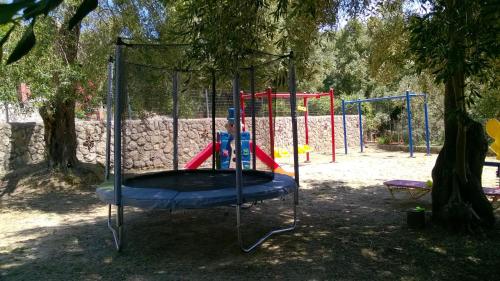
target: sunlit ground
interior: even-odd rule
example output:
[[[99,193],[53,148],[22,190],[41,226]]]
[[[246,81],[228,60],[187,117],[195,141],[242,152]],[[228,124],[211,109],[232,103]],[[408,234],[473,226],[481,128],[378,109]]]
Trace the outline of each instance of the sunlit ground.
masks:
[[[242,254],[237,244],[235,211],[233,207],[183,211],[143,211],[127,207],[125,217],[125,232],[126,246],[121,254],[114,250],[112,237],[106,226],[107,208],[96,199],[92,187],[69,187],[45,174],[34,174],[28,179],[16,179],[17,190],[0,198],[0,280],[221,280],[249,280],[262,279],[297,280],[496,280],[500,274],[500,228],[471,235],[454,235],[430,224],[425,230],[409,230],[406,225],[405,210],[417,206],[430,209],[430,195],[413,201],[403,192],[393,199],[381,182],[392,179],[428,180],[436,157],[417,154],[415,158],[409,158],[407,153],[371,150],[367,153],[352,152],[348,155],[338,154],[336,163],[329,163],[329,156],[312,154],[312,163],[301,165],[301,183],[298,227],[295,231],[275,236],[251,254]],[[292,222],[291,201],[288,197],[286,201],[276,200],[265,202],[243,212],[243,241],[248,245],[270,229]],[[492,186],[496,185],[495,168],[485,168],[483,185]],[[500,217],[498,202],[495,214]]]

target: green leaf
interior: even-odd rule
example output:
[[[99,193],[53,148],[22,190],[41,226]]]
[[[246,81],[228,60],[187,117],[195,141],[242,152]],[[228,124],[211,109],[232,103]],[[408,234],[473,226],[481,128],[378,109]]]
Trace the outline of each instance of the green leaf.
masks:
[[[0,4],[0,25],[5,24],[12,21],[13,17],[17,14],[23,9],[33,5],[34,0],[25,0],[23,1],[14,1],[13,3],[5,4]]]
[[[71,30],[75,26],[87,15],[92,11],[96,9],[98,5],[98,0],[84,0],[83,2],[78,8],[74,16],[70,19],[69,24],[69,29]]]
[[[35,45],[36,41],[35,35],[33,29],[35,22],[35,20],[33,20],[30,25],[25,31],[22,37],[17,44],[13,51],[10,55],[7,61],[7,65],[8,65],[17,61],[27,54],[33,47]]]
[[[1,40],[0,38],[0,48],[5,44],[13,30],[15,29],[16,25],[12,25],[12,26],[5,35]]]

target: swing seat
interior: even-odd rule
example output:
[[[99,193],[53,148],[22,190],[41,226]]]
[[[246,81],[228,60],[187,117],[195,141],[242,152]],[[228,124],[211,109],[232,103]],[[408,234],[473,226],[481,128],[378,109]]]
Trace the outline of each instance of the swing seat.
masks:
[[[432,190],[431,187],[427,187],[426,182],[421,181],[403,180],[394,180],[386,181],[383,183],[388,189],[393,199],[395,199],[394,192],[397,191],[407,191],[412,199],[417,199],[423,196]]]
[[[483,187],[484,194],[488,197],[490,197],[493,202],[497,202],[500,197],[500,187],[492,188],[487,187]]]
[[[392,180],[382,183],[387,187],[391,194],[391,195],[395,200],[394,191],[407,191],[412,199],[417,199],[423,196],[432,190],[432,187],[427,186],[426,182],[421,181],[403,180]],[[483,191],[486,196],[492,199],[493,202],[497,202],[500,197],[500,186],[495,188],[487,187],[483,187]]]

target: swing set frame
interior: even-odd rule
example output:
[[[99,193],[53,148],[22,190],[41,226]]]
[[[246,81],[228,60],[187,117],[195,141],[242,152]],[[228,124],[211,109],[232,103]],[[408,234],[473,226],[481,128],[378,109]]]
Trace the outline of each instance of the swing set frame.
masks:
[[[430,155],[430,138],[428,116],[428,101],[426,93],[421,93],[419,94],[408,91],[406,91],[404,95],[392,96],[388,96],[376,98],[361,99],[353,100],[346,100],[342,99],[342,115],[343,121],[344,143],[344,151],[346,155],[348,153],[346,119],[346,115],[345,113],[346,105],[353,104],[357,104],[357,108],[359,125],[359,134],[360,152],[363,152],[364,148],[362,114],[361,104],[365,102],[374,102],[388,100],[399,100],[403,99],[406,100],[406,104],[408,128],[409,144],[408,142],[410,157],[414,157],[413,135],[412,120],[411,99],[418,97],[423,97],[424,101],[424,111],[425,131],[426,151],[426,155]]]

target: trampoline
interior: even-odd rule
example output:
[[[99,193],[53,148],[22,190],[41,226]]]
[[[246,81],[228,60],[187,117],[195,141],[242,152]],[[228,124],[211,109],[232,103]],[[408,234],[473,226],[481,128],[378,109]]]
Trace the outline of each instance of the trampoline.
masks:
[[[97,187],[95,195],[109,207],[107,225],[112,234],[116,249],[120,251],[124,242],[124,207],[135,207],[143,209],[201,209],[222,206],[231,206],[235,208],[236,230],[239,246],[244,253],[252,251],[273,235],[295,230],[297,222],[297,207],[299,200],[299,172],[295,69],[293,53],[276,55],[257,51],[237,60],[232,71],[201,68],[197,69],[186,68],[183,54],[189,54],[189,45],[135,42],[131,39],[117,38],[115,57],[110,59],[108,66],[105,173],[106,182]],[[257,104],[255,97],[256,88],[265,86],[277,89],[288,89],[292,137],[289,144],[293,149],[293,177],[281,173],[285,171],[272,159],[274,128],[258,124],[277,124],[267,120],[276,117],[276,103],[270,100]],[[243,237],[242,226],[244,204],[284,197],[289,194],[293,219],[273,228],[248,246]],[[286,70],[289,80],[269,85],[269,73],[277,73]],[[203,170],[181,169],[191,158],[206,162]],[[250,90],[250,105],[242,109],[240,92],[245,88]],[[217,89],[217,82],[226,85],[228,77],[233,77],[231,81],[232,91],[226,92]],[[241,126],[242,114],[252,118],[248,127]],[[261,159],[262,155],[268,156],[266,162]]]
[[[122,205],[147,209],[191,209],[208,208],[218,206],[225,206],[237,204],[237,195],[235,187],[235,170],[179,170],[162,172],[131,177],[123,181],[122,190]],[[272,174],[264,171],[244,170],[242,181],[242,202],[246,203],[281,197],[293,192],[296,187],[294,179],[288,176],[280,174]],[[96,190],[99,200],[112,205],[115,201],[113,181],[109,181]]]

